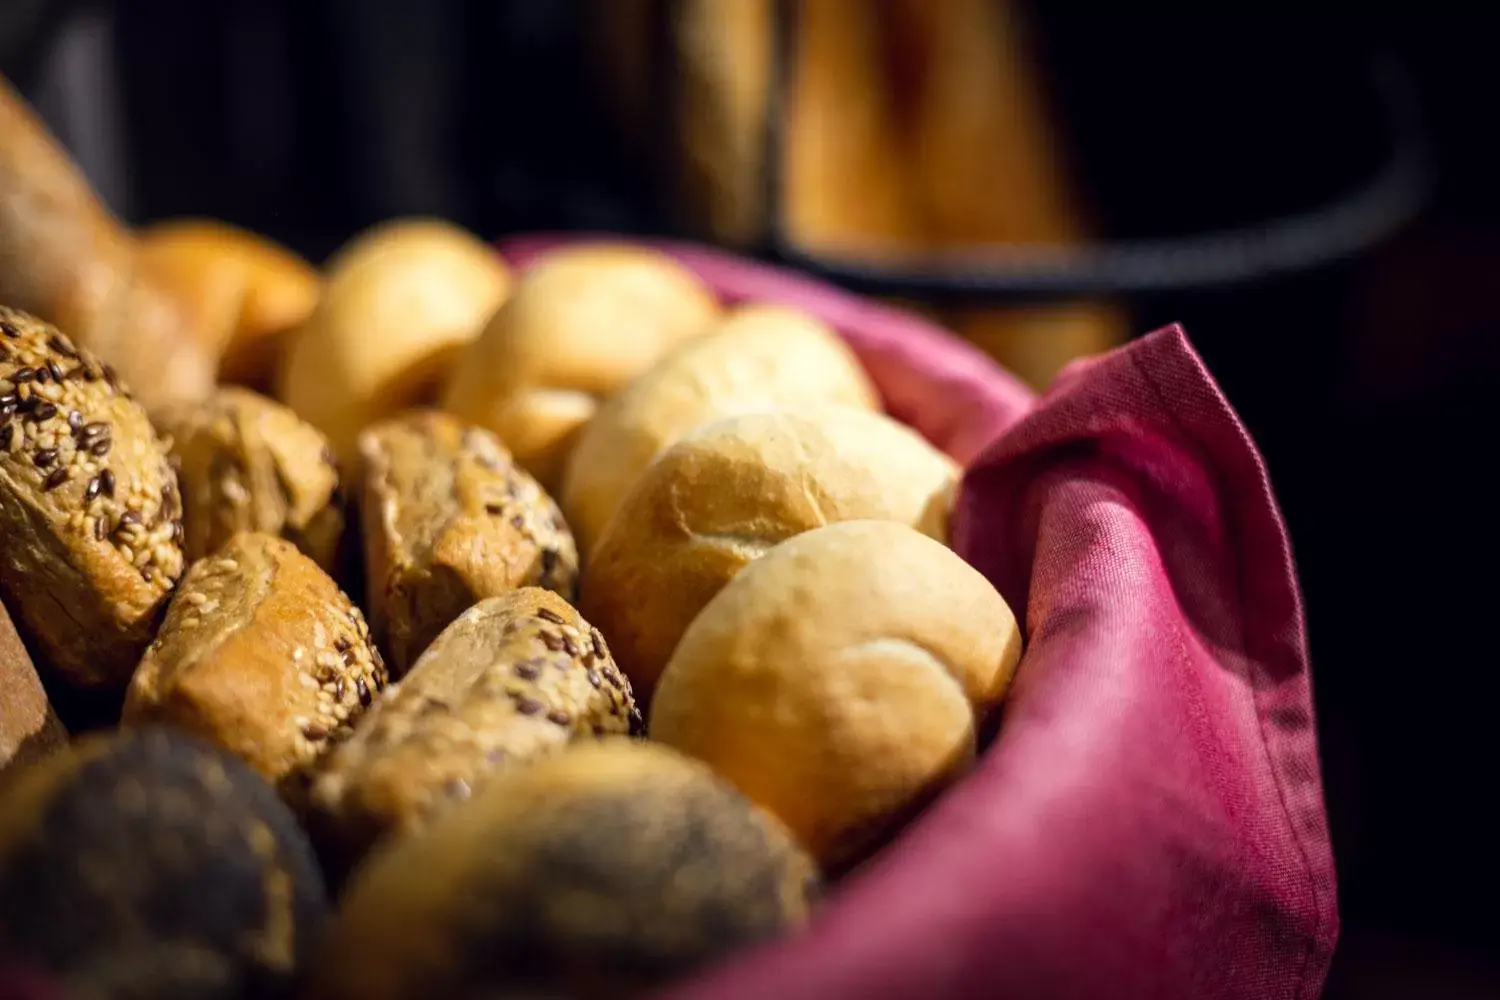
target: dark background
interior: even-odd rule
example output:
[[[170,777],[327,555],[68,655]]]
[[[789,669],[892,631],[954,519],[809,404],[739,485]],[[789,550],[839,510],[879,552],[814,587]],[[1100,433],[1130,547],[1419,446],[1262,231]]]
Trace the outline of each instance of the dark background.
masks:
[[[1486,641],[1496,544],[1488,469],[1497,451],[1491,402],[1500,394],[1500,144],[1492,139],[1498,15],[1425,12],[1316,16],[1264,6],[1206,14],[1133,4],[1128,16],[1055,1],[1035,8],[1052,96],[1094,206],[1112,238],[1184,234],[1255,222],[1322,204],[1365,179],[1385,155],[1366,73],[1372,51],[1392,55],[1411,80],[1432,154],[1434,184],[1422,215],[1392,238],[1349,261],[1242,288],[1141,295],[1132,304],[1138,332],[1182,320],[1264,450],[1290,526],[1307,594],[1328,798],[1340,872],[1345,930],[1329,997],[1500,997],[1500,839],[1491,820],[1499,658]],[[666,231],[663,190],[616,149],[577,56],[578,1],[136,0],[118,5],[9,0],[0,21],[0,68],[35,102],[114,208],[133,223],[184,214],[215,216],[270,235],[319,260],[361,226],[396,214],[444,214],[487,236],[539,227]]]

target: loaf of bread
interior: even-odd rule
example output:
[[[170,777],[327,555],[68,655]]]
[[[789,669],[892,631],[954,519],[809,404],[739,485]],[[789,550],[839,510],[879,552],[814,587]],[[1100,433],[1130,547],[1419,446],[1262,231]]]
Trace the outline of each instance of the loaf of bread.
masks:
[[[883,415],[848,407],[825,407],[731,417],[703,425],[671,446],[647,469],[625,499],[587,563],[580,582],[580,608],[608,637],[618,661],[643,699],[648,696],[685,630],[699,612],[744,566],[787,538],[826,524],[857,519],[893,520],[946,543],[948,515],[959,471],[955,463],[910,430]]]
[[[14,90],[0,77],[0,302],[54,323],[77,342],[117,367],[124,380],[149,408],[206,394],[213,386],[214,364],[193,333],[190,314],[140,267],[133,237],[97,198],[84,177]]]
[[[619,738],[580,746],[496,777],[465,806],[445,814],[423,835],[395,841],[357,873],[318,956],[307,994],[310,1000],[414,1000],[431,997],[566,997],[572,1000],[616,1000],[640,995],[707,962],[803,923],[819,887],[815,869],[781,826],[699,765],[660,747]]]
[[[310,847],[289,812],[266,785],[235,759],[169,730],[152,729],[86,737],[72,748],[22,772],[0,792],[0,939],[11,956],[52,976],[65,996],[81,998],[185,998],[222,1000],[281,995],[314,945],[328,908],[325,893]]]
[[[0,777],[13,767],[19,768],[44,757],[66,745],[67,735],[55,713],[28,654],[13,625],[4,605],[0,603]]]
[[[467,799],[487,778],[511,765],[530,761],[562,748],[575,738],[639,732],[643,727],[626,680],[615,665],[602,636],[552,591],[528,587],[478,603],[444,630],[399,683],[391,688],[349,740],[322,761],[310,797],[317,828],[341,851],[354,857],[388,832],[420,828],[445,802]]]
[[[246,389],[225,386],[202,403],[178,404],[157,414],[156,425],[169,440],[182,492],[185,555],[193,561],[213,553],[236,533],[250,531],[285,537],[326,570],[333,573],[344,527],[343,500],[337,463],[326,437],[286,407]]]
[[[321,295],[322,278],[309,262],[271,240],[221,222],[199,219],[178,219],[153,225],[137,232],[139,262],[144,272],[179,302],[188,313],[191,329],[205,352],[216,360],[220,380],[269,390],[284,336],[307,320]]]
[[[126,725],[167,724],[196,735],[240,757],[268,781],[294,797],[303,787],[308,767],[346,736],[388,680],[361,613],[316,564],[283,539],[247,532],[233,537],[213,555],[192,565],[168,607],[166,618],[130,683],[123,714]]]
[[[592,245],[555,251],[524,272],[511,296],[454,366],[442,400],[444,408],[467,421],[495,432],[521,465],[550,490],[556,489],[578,433],[601,403],[675,347],[706,329],[719,309],[711,292],[691,273],[666,256],[647,249],[607,245]]]
[[[788,307],[758,304],[739,308],[706,334],[679,349],[604,405],[586,428],[572,454],[559,499],[585,553],[591,552],[627,491],[656,456],[685,433],[715,418],[797,404],[829,403],[875,409],[879,403],[873,387],[851,351],[835,333],[815,318]]]
[[[338,455],[347,462],[354,458],[357,435],[368,425],[412,405],[432,401],[457,354],[475,336],[506,295],[510,282],[508,270],[495,252],[472,235],[447,223],[428,220],[402,220],[379,225],[353,239],[329,262],[323,296],[307,321],[290,336],[279,367],[278,396],[329,437]]]
[[[980,574],[947,548],[903,524],[855,520],[817,529],[788,540],[752,563],[720,591],[688,628],[660,679],[650,713],[651,737],[700,759],[784,822],[827,868],[841,868],[857,859],[963,771],[975,756],[976,730],[1007,690],[1022,651],[1018,625],[1006,602]]]
[[[183,569],[180,496],[166,453],[144,411],[123,389],[113,369],[53,327],[18,311],[0,307],[0,594],[47,665],[81,688],[122,688],[150,638],[158,612]]]
[[[370,428],[359,438],[362,468],[361,507],[369,608],[378,641],[387,653],[394,676],[400,677],[443,629],[480,600],[534,584],[573,599],[579,562],[573,537],[553,501],[529,474],[518,468],[493,434],[438,412],[415,411]]]

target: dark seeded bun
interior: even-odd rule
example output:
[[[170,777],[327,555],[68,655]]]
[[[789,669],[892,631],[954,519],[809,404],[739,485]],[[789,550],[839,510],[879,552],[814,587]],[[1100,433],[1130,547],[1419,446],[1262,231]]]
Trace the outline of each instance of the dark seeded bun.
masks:
[[[814,868],[781,826],[700,766],[662,747],[618,739],[583,745],[498,777],[464,807],[450,812],[424,835],[393,842],[356,875],[320,955],[308,995],[319,1000],[413,1000],[420,998],[561,997],[586,1000],[637,996],[706,962],[794,927],[806,918],[818,881]]]

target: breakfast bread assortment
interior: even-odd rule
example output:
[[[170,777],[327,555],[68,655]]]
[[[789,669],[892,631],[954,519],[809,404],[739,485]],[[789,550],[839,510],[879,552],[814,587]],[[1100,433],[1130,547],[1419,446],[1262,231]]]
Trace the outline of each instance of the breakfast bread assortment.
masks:
[[[267,535],[243,532],[189,569],[168,608],[165,621],[131,681],[124,709],[125,724],[166,724],[194,734],[240,757],[267,781],[292,794],[302,789],[307,769],[330,748],[347,736],[388,680],[361,613],[322,570],[287,541]]]
[[[958,475],[956,464],[909,429],[880,414],[845,406],[735,416],[702,426],[671,446],[648,468],[625,499],[587,563],[580,584],[580,609],[608,635],[617,659],[642,697],[648,695],[686,628],[709,601],[746,565],[788,538],[825,524],[858,519],[894,520],[946,543],[948,514]]]
[[[528,473],[518,467],[494,434],[437,411],[414,411],[368,429],[359,440],[362,472],[361,505],[369,610],[378,641],[388,655],[394,676],[400,677],[439,633],[478,601],[526,586],[539,586],[573,599],[579,560],[573,538],[554,502]]]
[[[179,404],[158,413],[156,424],[170,442],[170,454],[176,465],[183,503],[184,547],[186,557],[192,561],[213,553],[235,533],[247,531],[284,536],[326,570],[333,572],[344,527],[343,501],[337,464],[327,439],[288,408],[247,389],[225,386],[201,403]]]
[[[459,351],[474,338],[509,291],[509,272],[493,249],[461,229],[439,221],[417,219],[381,224],[350,241],[327,265],[323,296],[307,321],[291,335],[280,360],[277,393],[280,399],[328,436],[341,459],[352,460],[358,434],[368,425],[414,404],[430,402]]]
[[[0,603],[0,779],[10,767],[22,768],[66,745],[67,734],[55,713],[28,654],[4,607]]]
[[[650,712],[651,737],[704,761],[753,800],[779,817],[826,868],[840,869],[857,859],[968,767],[975,753],[977,729],[1008,689],[1022,650],[1018,625],[1007,604],[984,577],[943,545],[897,522],[851,521],[806,532],[770,550],[726,585],[688,628],[661,677]]]
[[[614,663],[601,634],[552,591],[529,587],[480,602],[446,628],[402,679],[372,709],[367,722],[321,763],[309,797],[319,833],[338,850],[356,856],[389,831],[417,829],[446,802],[466,800],[494,773],[559,750],[576,738],[633,733],[643,728],[627,682]]]
[[[152,635],[159,611],[183,569],[180,496],[166,453],[141,406],[130,397],[113,369],[49,324],[0,305],[0,551],[0,595],[44,664],[84,689],[122,688]]]
[[[825,403],[878,409],[878,397],[855,355],[831,329],[806,313],[784,306],[753,304],[737,309],[706,334],[680,348],[604,405],[582,434],[572,454],[559,499],[585,554],[591,552],[627,491],[656,456],[688,431],[715,418],[794,405]]]
[[[820,884],[815,868],[782,827],[703,767],[664,748],[618,739],[579,746],[497,777],[464,806],[445,815],[423,834],[395,842],[357,874],[320,949],[307,994],[310,1000],[415,1000],[428,997],[566,997],[578,1000],[636,997],[715,958],[803,924]]]
[[[513,293],[455,365],[441,401],[445,409],[498,435],[520,464],[550,490],[556,490],[576,436],[601,403],[683,341],[704,331],[718,312],[716,300],[699,279],[668,257],[649,250],[609,245],[590,245],[554,252],[529,268],[518,281]]]
[[[79,344],[117,367],[126,382],[150,409],[176,400],[198,398],[213,386],[213,360],[192,332],[189,312],[145,274],[138,261],[135,239],[95,196],[85,178],[11,86],[0,77],[0,304],[26,311],[55,324]]]
[[[311,850],[292,815],[269,788],[236,760],[186,737],[154,729],[85,737],[72,748],[27,769],[0,791],[0,946],[10,957],[40,970],[58,986],[58,996],[103,1000],[190,997],[196,1000],[233,1000],[282,995],[302,961],[310,955],[328,906]]]
[[[153,225],[137,232],[139,265],[157,284],[171,294],[189,312],[190,326],[204,352],[217,360],[219,378],[225,382],[269,389],[283,336],[306,321],[321,295],[321,277],[312,265],[289,250],[261,236],[211,219],[178,219]]]

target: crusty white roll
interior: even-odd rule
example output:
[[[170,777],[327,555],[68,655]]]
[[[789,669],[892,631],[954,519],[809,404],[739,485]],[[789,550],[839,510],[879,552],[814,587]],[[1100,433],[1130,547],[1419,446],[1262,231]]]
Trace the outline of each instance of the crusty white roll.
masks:
[[[454,366],[441,401],[445,409],[498,435],[520,464],[550,490],[555,490],[577,434],[600,404],[682,342],[706,329],[719,311],[715,297],[695,275],[665,255],[648,249],[613,245],[587,245],[553,252],[522,274],[513,294]]]
[[[822,407],[733,417],[703,425],[666,450],[643,474],[612,519],[581,576],[580,608],[608,639],[619,664],[640,694],[648,696],[682,635],[699,611],[745,566],[782,541],[825,524],[862,519],[894,520],[946,542],[948,516],[959,471],[957,465],[911,430],[883,415],[850,407]]]
[[[560,502],[583,552],[591,552],[622,499],[654,458],[688,431],[717,418],[799,404],[837,404],[876,410],[879,398],[854,354],[828,326],[802,311],[778,305],[754,304],[738,308],[710,331],[674,352],[607,403],[581,434],[563,481]]]
[[[661,678],[649,718],[652,738],[698,758],[784,822],[826,867],[841,868],[862,855],[962,772],[974,758],[978,726],[1006,693],[1021,653],[1021,639],[1015,617],[993,586],[952,551],[911,528],[892,522],[855,520],[800,534],[749,565],[710,602],[688,629]]]
[[[415,404],[430,401],[457,352],[475,336],[509,291],[509,270],[492,249],[467,232],[439,220],[411,219],[381,224],[356,237],[330,261],[323,298],[306,322],[291,336],[279,370],[278,393],[282,400],[328,436],[338,456],[353,468],[358,434],[367,425]]]

